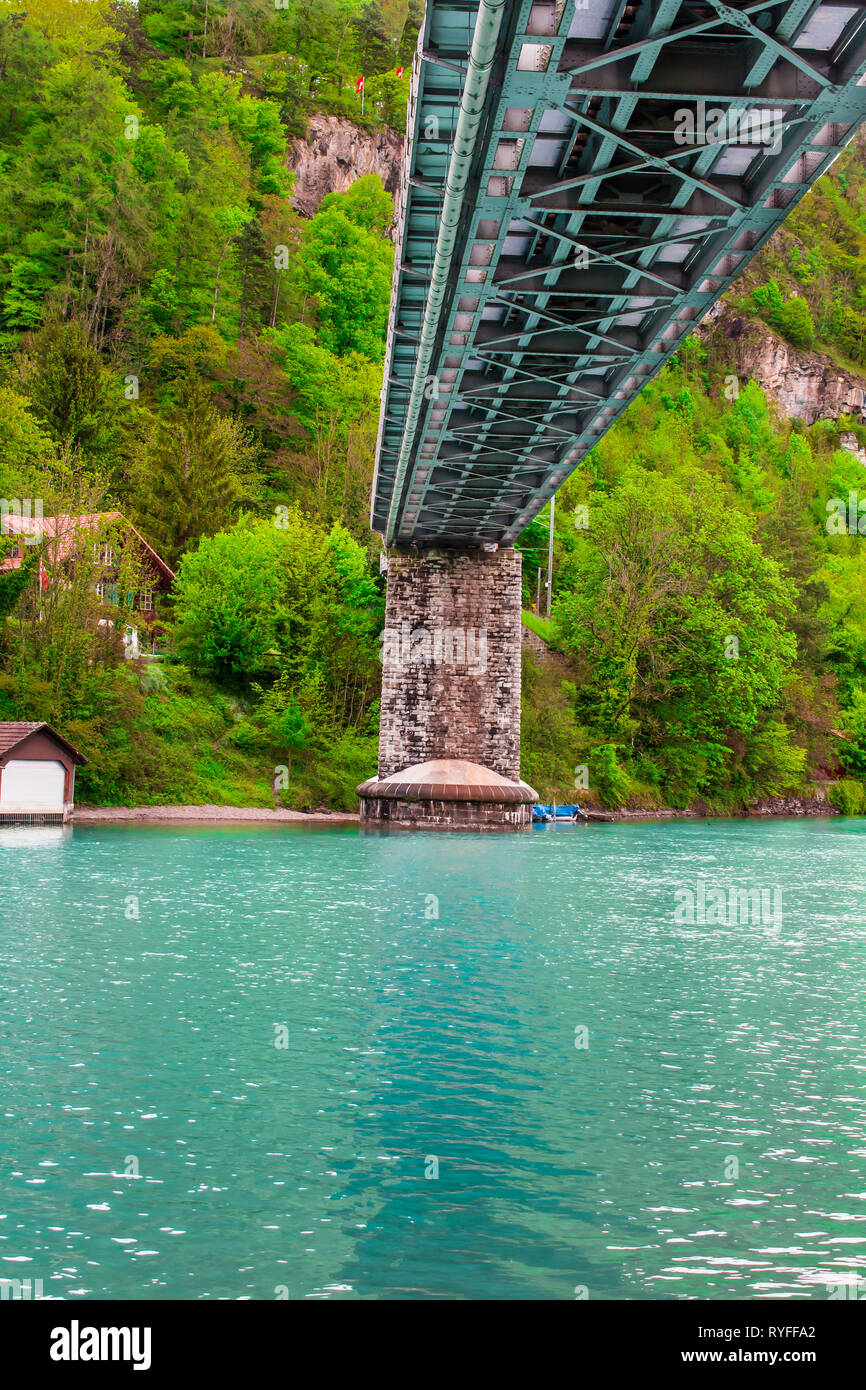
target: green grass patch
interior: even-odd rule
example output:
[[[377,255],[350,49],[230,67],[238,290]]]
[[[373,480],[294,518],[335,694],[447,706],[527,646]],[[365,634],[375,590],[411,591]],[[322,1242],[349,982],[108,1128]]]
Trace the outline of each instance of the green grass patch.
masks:
[[[539,636],[549,645],[554,646],[555,642],[554,626],[551,620],[544,618],[537,614],[525,609],[522,612],[522,621],[524,625]]]

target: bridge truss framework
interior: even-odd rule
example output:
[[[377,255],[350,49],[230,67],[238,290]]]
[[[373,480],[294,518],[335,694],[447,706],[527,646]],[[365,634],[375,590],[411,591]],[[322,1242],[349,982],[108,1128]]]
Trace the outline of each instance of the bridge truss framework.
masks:
[[[429,0],[413,72],[371,522],[390,544],[421,547],[510,545],[737,276],[812,183],[826,171],[866,116],[866,1],[758,0]]]

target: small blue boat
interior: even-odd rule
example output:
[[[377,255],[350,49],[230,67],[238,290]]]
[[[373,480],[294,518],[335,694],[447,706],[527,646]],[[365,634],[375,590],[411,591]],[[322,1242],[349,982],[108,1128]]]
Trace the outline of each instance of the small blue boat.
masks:
[[[532,808],[532,823],[548,823],[556,821],[569,821],[586,820],[587,816],[578,805],[549,805],[538,803]]]

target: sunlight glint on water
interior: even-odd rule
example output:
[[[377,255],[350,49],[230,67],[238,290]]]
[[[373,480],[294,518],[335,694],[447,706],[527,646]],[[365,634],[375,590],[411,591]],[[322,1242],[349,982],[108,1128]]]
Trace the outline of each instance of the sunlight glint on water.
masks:
[[[866,1060],[861,1019],[866,988],[866,825],[863,821],[562,826],[520,835],[362,834],[353,828],[97,828],[0,831],[0,1041],[3,1178],[0,1187],[0,1277],[42,1279],[45,1295],[79,1298],[451,1297],[572,1299],[582,1286],[592,1298],[824,1298],[839,1281],[866,1277]],[[707,885],[782,889],[783,924],[675,922],[676,891],[703,879]]]

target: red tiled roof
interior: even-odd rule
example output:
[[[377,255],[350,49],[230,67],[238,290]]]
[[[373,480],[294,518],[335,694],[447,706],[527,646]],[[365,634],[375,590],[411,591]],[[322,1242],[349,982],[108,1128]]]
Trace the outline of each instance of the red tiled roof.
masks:
[[[79,530],[99,531],[110,524],[119,522],[128,528],[140,543],[162,577],[170,583],[175,579],[174,572],[121,512],[116,511],[73,515],[63,514],[41,518],[20,516],[10,513],[4,515],[4,535],[43,536],[58,543],[58,557],[63,558],[71,552],[75,534]],[[2,567],[11,568],[19,567],[17,559],[13,564],[8,564]]]
[[[76,763],[83,766],[89,761],[44,721],[0,721],[0,758],[21,743],[34,732],[43,730],[49,736],[66,749]]]
[[[41,727],[41,722],[18,722],[0,721],[0,754],[13,747],[25,737]]]

